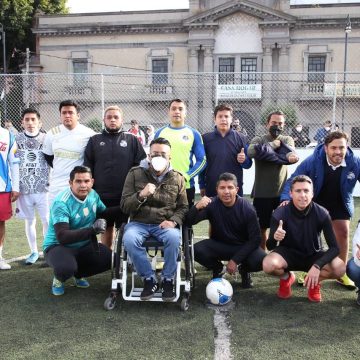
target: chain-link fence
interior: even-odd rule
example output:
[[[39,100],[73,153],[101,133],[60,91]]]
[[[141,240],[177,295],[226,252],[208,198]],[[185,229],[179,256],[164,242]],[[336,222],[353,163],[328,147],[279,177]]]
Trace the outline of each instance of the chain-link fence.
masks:
[[[25,107],[32,106],[39,110],[43,123],[43,127],[47,130],[59,122],[58,104],[63,100],[72,99],[78,102],[81,108],[81,122],[95,129],[101,129],[103,111],[106,106],[117,104],[123,108],[125,126],[130,127],[130,119],[137,119],[142,127],[152,124],[156,129],[168,122],[167,112],[169,101],[174,98],[181,98],[187,103],[188,111],[187,123],[203,133],[213,130],[212,111],[216,104],[226,102],[232,105],[243,129],[245,129],[250,140],[255,134],[262,134],[266,115],[271,111],[277,109],[283,110],[287,115],[287,131],[290,135],[296,123],[303,124],[303,132],[313,143],[316,131],[327,119],[349,133],[351,146],[360,148],[360,125],[358,118],[360,107],[360,73],[320,73],[225,73],[123,74],[42,74],[0,75],[1,120],[4,127],[4,119],[10,119],[17,130],[21,128],[21,112]]]

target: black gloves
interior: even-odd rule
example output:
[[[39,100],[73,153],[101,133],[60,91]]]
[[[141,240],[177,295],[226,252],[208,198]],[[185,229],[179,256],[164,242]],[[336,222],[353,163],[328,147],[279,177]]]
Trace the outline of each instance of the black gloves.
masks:
[[[107,224],[105,219],[97,219],[92,226],[92,227],[96,234],[103,233],[105,232]]]

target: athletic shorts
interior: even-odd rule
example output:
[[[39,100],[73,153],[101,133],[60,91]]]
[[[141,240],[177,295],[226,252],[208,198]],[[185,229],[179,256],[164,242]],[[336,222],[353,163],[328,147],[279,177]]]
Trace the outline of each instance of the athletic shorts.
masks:
[[[350,220],[351,218],[346,209],[342,208],[338,209],[339,208],[327,208],[327,209],[329,212],[331,219],[332,220]]]
[[[119,206],[119,209],[119,210],[112,214],[114,216],[108,216],[106,217],[107,225],[108,227],[112,227],[116,223],[116,227],[120,227],[121,223],[127,223],[128,219],[128,216],[121,211]],[[100,200],[104,203],[107,208],[110,207],[118,206],[120,205],[120,199],[102,199]]]
[[[287,270],[292,271],[303,271],[307,272],[312,266],[315,262],[317,260],[323,256],[325,252],[321,251],[317,252],[310,256],[306,256],[297,250],[287,247],[279,245],[281,246],[276,247],[272,252],[276,253],[283,257],[288,265]]]
[[[280,197],[276,197],[272,198],[254,198],[253,202],[253,206],[255,207],[261,229],[266,229],[270,227],[270,222],[272,214],[273,211],[279,206],[280,202]]]
[[[0,221],[5,221],[10,219],[12,215],[11,196],[11,192],[1,192],[0,195]]]
[[[16,203],[16,210],[15,214],[17,218],[22,219],[26,219],[30,220],[35,218],[35,210],[37,210],[41,219],[49,218],[48,192],[42,192],[44,193],[28,194],[20,194],[20,195]]]

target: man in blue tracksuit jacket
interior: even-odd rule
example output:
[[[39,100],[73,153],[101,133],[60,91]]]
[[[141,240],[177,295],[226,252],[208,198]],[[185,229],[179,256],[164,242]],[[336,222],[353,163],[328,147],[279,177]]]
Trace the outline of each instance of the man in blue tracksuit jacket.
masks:
[[[347,145],[348,135],[341,131],[335,131],[327,135],[325,139],[325,143],[316,147],[313,154],[304,160],[297,168],[285,185],[281,197],[281,201],[286,201],[290,200],[290,196],[289,191],[292,178],[298,175],[307,175],[312,179],[314,186],[314,201],[326,208],[329,212],[331,217],[334,230],[340,251],[339,257],[346,263],[349,249],[349,230],[350,220],[354,212],[354,207],[352,194],[357,181],[360,181],[360,158],[355,156],[352,151]],[[354,284],[345,274],[338,282],[350,289],[355,289]]]

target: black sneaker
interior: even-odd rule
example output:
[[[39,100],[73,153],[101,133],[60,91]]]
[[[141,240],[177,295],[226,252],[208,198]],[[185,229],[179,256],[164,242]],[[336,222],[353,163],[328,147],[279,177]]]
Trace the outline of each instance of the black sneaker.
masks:
[[[357,301],[356,301],[359,306],[360,306],[360,288],[357,292]]]
[[[142,293],[141,291],[140,299],[143,300],[147,300],[151,299],[154,295],[154,294],[158,289],[159,288],[158,283],[156,283],[152,278],[150,279],[145,279],[144,282],[144,287]]]
[[[170,302],[174,300],[176,296],[174,289],[173,281],[171,280],[166,280],[164,279],[162,283],[162,299],[163,301]]]
[[[217,270],[213,270],[213,274],[212,277],[213,279],[218,278],[222,278],[226,272],[226,266],[221,267],[223,268]]]
[[[241,285],[243,289],[253,288],[253,283],[251,275],[251,273],[247,272],[245,272],[241,271],[241,277],[242,281]]]

